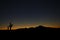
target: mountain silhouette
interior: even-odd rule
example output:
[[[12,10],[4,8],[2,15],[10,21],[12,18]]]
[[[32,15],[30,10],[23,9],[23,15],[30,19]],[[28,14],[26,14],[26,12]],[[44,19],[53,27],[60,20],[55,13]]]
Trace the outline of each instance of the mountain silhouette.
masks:
[[[60,28],[53,28],[47,27],[40,25],[35,28],[29,28],[17,29],[18,32],[18,30],[23,31],[40,31],[38,32],[43,31],[60,31]]]

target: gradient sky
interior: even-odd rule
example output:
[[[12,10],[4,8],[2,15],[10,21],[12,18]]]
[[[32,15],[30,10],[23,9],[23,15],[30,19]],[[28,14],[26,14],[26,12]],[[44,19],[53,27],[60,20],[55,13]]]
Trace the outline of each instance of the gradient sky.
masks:
[[[27,27],[39,25],[43,25],[47,26],[56,27],[54,26],[59,27],[60,25],[60,2],[56,0],[0,0],[0,27],[4,26],[2,27],[9,25],[7,24],[11,21],[14,25],[14,28]]]

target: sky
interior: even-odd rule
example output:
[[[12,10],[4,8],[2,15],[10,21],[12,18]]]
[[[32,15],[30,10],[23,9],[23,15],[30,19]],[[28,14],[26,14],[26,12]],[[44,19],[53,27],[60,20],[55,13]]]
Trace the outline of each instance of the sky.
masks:
[[[40,25],[44,25],[50,27],[60,27],[60,2],[57,0],[0,0],[0,29],[3,28],[5,28],[7,25],[8,27],[8,25],[10,21],[14,24],[14,28],[19,28],[30,27]]]

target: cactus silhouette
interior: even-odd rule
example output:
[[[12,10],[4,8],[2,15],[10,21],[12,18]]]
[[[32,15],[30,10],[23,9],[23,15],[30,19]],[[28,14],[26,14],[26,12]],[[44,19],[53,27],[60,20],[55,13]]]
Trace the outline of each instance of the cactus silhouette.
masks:
[[[8,28],[8,30],[12,30],[11,29],[13,25],[10,21]]]

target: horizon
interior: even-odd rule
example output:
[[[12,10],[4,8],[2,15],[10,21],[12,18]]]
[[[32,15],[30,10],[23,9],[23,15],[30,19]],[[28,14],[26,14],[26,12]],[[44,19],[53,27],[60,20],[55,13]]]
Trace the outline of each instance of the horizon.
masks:
[[[48,28],[60,28],[60,27],[55,26],[53,27],[54,26],[49,26],[41,25],[38,25],[34,26],[28,26],[30,27],[26,26],[14,26],[13,25],[12,30],[21,29],[23,29],[28,28],[26,29],[31,28],[35,28],[41,26]],[[0,27],[0,30],[8,30],[8,27],[6,26],[4,27]]]

